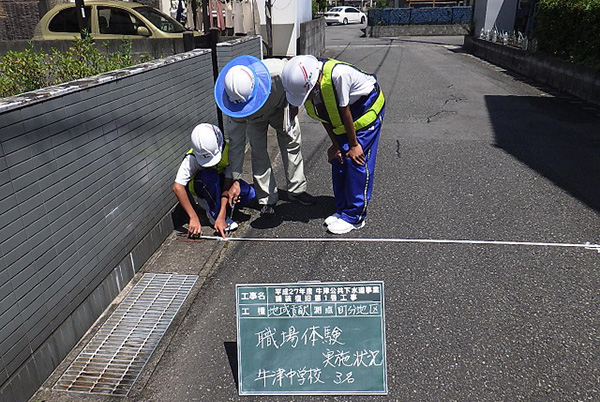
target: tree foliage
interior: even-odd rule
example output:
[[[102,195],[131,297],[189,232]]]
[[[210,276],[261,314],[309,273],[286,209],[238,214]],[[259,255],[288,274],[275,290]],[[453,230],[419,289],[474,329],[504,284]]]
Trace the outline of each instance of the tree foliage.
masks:
[[[115,53],[107,54],[100,52],[91,38],[88,34],[84,39],[78,39],[64,54],[54,49],[49,53],[34,50],[32,42],[23,52],[10,51],[0,58],[0,97],[6,97],[70,81],[95,75],[105,72],[130,66],[135,63],[132,56],[132,45],[131,40],[123,40],[120,51]]]
[[[538,7],[535,35],[538,41],[539,50],[556,56],[572,62],[600,68],[600,0],[541,0]]]
[[[314,19],[319,13],[320,13],[325,11],[327,6],[327,0],[312,0],[312,14]]]

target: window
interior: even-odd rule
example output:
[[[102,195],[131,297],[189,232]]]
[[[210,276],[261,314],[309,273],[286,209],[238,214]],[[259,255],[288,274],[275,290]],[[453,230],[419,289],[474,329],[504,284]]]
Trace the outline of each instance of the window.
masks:
[[[358,13],[358,10],[353,8],[349,8],[345,10],[347,11],[345,12],[352,13]]]
[[[109,7],[98,7],[98,20],[100,33],[104,34],[127,35],[137,35],[137,28],[141,26],[145,26],[140,20],[125,10],[119,8]]]
[[[48,27],[50,31],[55,32],[68,32],[79,33],[79,28],[77,10],[75,7],[70,7],[60,11],[50,22]],[[85,12],[87,17],[87,29],[90,33],[90,19],[91,7],[85,7]]]
[[[136,11],[151,22],[154,26],[164,32],[169,33],[180,33],[185,31],[185,29],[182,25],[172,18],[159,12],[151,7],[136,7],[135,10]]]

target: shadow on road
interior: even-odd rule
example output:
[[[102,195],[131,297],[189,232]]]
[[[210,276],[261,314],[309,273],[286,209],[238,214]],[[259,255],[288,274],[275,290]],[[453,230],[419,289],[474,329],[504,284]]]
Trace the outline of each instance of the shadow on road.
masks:
[[[281,201],[275,208],[276,214],[276,218],[267,219],[260,217],[255,220],[250,224],[252,228],[260,229],[264,229],[276,227],[285,221],[302,222],[307,223],[315,219],[324,219],[335,212],[335,199],[331,196],[315,196],[316,201],[315,205],[307,206],[301,204],[297,202]],[[280,199],[285,200],[284,192],[280,191]]]
[[[551,97],[509,96],[487,95],[485,99],[496,141],[496,145],[545,177],[596,211],[600,212],[600,119],[593,108],[586,110],[581,106],[565,100]]]
[[[239,389],[238,376],[238,367],[237,346],[237,342],[224,342],[224,348],[227,355],[232,374],[234,380],[236,385],[236,389]]]

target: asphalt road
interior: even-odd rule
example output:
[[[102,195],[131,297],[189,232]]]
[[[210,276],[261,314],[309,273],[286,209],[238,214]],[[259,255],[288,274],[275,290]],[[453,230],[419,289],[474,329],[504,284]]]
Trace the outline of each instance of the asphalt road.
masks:
[[[267,398],[274,401],[353,400],[444,401],[600,401],[600,326],[599,307],[600,253],[585,248],[523,245],[401,243],[289,243],[231,242],[210,279],[202,289],[142,393],[131,399],[138,401],[260,401],[266,397],[239,397],[226,346],[236,341],[235,284],[292,282],[309,280],[330,281],[384,280],[385,284],[388,376],[388,396],[284,396]],[[461,52],[462,38],[360,38],[360,25],[327,27],[327,55],[356,64],[364,70],[376,73],[387,98],[387,110],[378,155],[374,192],[365,227],[344,237],[400,239],[446,239],[570,243],[600,242],[600,118],[598,109],[559,94],[555,96],[523,79]],[[329,168],[324,156],[329,141],[321,126],[302,116],[303,148],[310,191],[320,199],[314,208],[282,201],[276,209],[280,219],[271,224],[257,219],[257,211],[248,210],[249,218],[236,236],[275,238],[329,238],[321,221],[332,212],[333,202]]]

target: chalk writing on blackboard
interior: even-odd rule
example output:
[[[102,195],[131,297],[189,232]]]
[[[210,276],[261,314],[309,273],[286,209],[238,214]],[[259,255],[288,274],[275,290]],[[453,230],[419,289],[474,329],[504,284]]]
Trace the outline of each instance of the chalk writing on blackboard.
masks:
[[[238,366],[240,395],[261,394],[387,394],[387,373],[385,355],[385,333],[383,282],[350,282],[343,283],[272,284],[236,285],[238,334]]]

